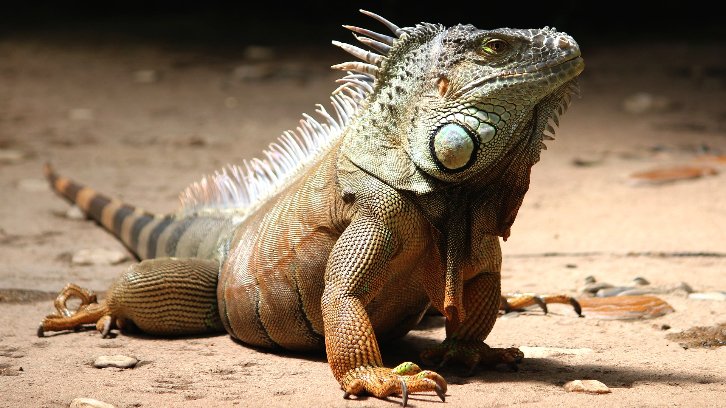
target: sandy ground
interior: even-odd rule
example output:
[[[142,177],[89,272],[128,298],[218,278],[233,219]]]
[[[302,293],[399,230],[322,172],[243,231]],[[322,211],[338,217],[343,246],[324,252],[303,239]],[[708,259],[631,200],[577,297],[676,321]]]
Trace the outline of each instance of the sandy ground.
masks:
[[[266,57],[258,51],[232,56],[194,50],[96,40],[68,45],[61,40],[5,37],[0,43],[0,189],[0,406],[60,407],[81,396],[94,398],[122,407],[310,406],[393,407],[400,398],[344,400],[323,356],[281,355],[244,347],[224,335],[174,340],[124,335],[103,341],[93,330],[36,338],[37,323],[52,310],[50,297],[70,281],[102,292],[131,261],[115,266],[74,266],[70,256],[83,248],[125,250],[92,222],[65,218],[68,207],[42,184],[41,163],[51,159],[61,173],[147,209],[162,212],[175,210],[177,193],[189,183],[229,162],[252,157],[317,102],[325,101],[337,75],[326,68],[342,57],[329,49],[300,49],[277,53],[261,67],[250,57]],[[726,46],[689,46],[671,44],[623,44],[583,50],[588,66],[582,78],[582,94],[564,118],[557,137],[534,170],[531,188],[505,250],[503,288],[514,291],[576,294],[588,275],[619,285],[641,275],[657,286],[671,287],[685,281],[697,291],[726,290],[726,164],[710,163],[721,174],[663,185],[632,185],[628,174],[661,166],[702,163],[701,154],[726,154]],[[696,326],[713,326],[726,320],[724,301],[690,300],[682,291],[661,295],[676,311],[668,316],[642,321],[607,321],[577,318],[568,308],[553,306],[551,315],[534,312],[500,318],[488,340],[489,345],[591,349],[577,354],[562,353],[526,359],[518,372],[484,370],[469,378],[456,366],[441,371],[450,383],[446,407],[533,406],[726,406],[726,348],[683,348],[665,336]],[[421,329],[384,348],[387,365],[416,359],[419,350],[444,338],[441,318],[428,318]],[[98,355],[125,354],[141,360],[134,370],[96,369],[90,364]],[[597,379],[613,391],[605,395],[567,394],[561,385],[573,379]],[[640,91],[657,99],[643,114],[623,111],[622,102]],[[412,396],[410,407],[443,406],[433,394]],[[18,289],[31,300],[20,301],[8,289]]]

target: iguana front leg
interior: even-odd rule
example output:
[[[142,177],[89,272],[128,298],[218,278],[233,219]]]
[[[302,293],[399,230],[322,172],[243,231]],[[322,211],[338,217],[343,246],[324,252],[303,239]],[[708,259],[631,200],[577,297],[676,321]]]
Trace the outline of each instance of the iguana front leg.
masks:
[[[491,330],[497,318],[501,300],[500,287],[500,272],[481,273],[467,281],[464,288],[463,301],[468,318],[461,322],[446,321],[446,339],[439,345],[423,352],[421,356],[424,361],[430,364],[438,363],[442,366],[450,361],[459,361],[466,365],[472,372],[479,364],[488,365],[494,365],[503,363],[515,366],[523,359],[523,354],[518,348],[491,348],[483,342]]]
[[[380,398],[395,394],[402,394],[404,407],[409,392],[435,391],[443,401],[447,385],[443,377],[432,371],[421,371],[414,363],[404,363],[394,369],[384,368],[373,326],[364,307],[369,303],[386,283],[391,259],[398,248],[393,231],[381,221],[371,217],[358,217],[348,227],[337,241],[331,253],[326,270],[325,287],[322,299],[322,311],[324,323],[326,351],[331,370],[347,396],[351,394],[358,395],[366,392]]]

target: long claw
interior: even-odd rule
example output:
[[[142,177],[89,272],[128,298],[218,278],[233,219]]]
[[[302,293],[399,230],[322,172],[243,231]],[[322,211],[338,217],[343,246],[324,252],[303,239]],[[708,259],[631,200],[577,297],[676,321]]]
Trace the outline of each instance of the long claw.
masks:
[[[579,317],[584,317],[582,314],[582,309],[580,303],[574,298],[570,298],[570,303],[573,307],[575,311]]]
[[[548,314],[548,308],[545,299],[541,296],[538,295],[533,297],[533,301],[541,308],[544,314]]]
[[[501,302],[500,309],[502,309],[506,315],[507,312],[508,313],[510,313],[512,310],[511,306],[509,302],[505,296],[502,296],[501,298]]]
[[[402,405],[404,408],[407,406],[408,396],[408,391],[407,386],[405,380],[402,379],[400,380],[401,384],[402,401]]]
[[[44,330],[42,322],[41,322],[38,327],[37,330],[36,335],[37,333],[37,337],[44,337]]]
[[[349,399],[350,395],[351,395],[350,393],[346,391],[345,393],[344,391],[343,399]]]
[[[100,331],[103,339],[105,339],[109,337],[112,326],[112,318],[109,316],[105,316],[100,322],[102,326]]]
[[[435,385],[435,391],[438,396],[441,400],[443,402],[445,402],[445,394],[441,386],[437,383]]]

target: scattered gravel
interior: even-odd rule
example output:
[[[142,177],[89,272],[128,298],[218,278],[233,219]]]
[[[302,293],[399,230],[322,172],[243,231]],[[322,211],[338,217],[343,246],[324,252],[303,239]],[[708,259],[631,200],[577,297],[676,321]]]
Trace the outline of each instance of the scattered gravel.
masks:
[[[89,398],[76,398],[70,403],[70,408],[115,408],[115,406],[101,401]]]
[[[599,381],[595,380],[576,380],[568,382],[564,385],[564,389],[568,392],[580,392],[594,394],[602,394],[611,393],[611,391],[606,385]]]
[[[113,355],[107,356],[103,355],[96,358],[93,364],[95,368],[102,368],[113,367],[125,369],[128,368],[134,368],[139,361],[135,358],[131,357],[122,355]]]
[[[116,265],[129,259],[129,257],[126,253],[119,251],[100,248],[93,249],[82,249],[72,255],[71,262],[74,265]]]

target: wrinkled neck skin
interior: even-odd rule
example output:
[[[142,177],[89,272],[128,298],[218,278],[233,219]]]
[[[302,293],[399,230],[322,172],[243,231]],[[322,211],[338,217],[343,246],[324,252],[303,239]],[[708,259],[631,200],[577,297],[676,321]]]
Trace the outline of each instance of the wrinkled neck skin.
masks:
[[[530,113],[515,132],[519,137],[512,138],[511,144],[503,155],[483,172],[478,173],[476,177],[459,184],[443,185],[429,193],[420,195],[406,193],[414,201],[436,229],[443,233],[453,228],[471,235],[470,231],[475,230],[491,235],[508,237],[510,228],[529,186],[531,168],[539,158],[539,139],[535,132],[537,127],[534,115]],[[454,219],[463,221],[464,225],[451,225]]]

